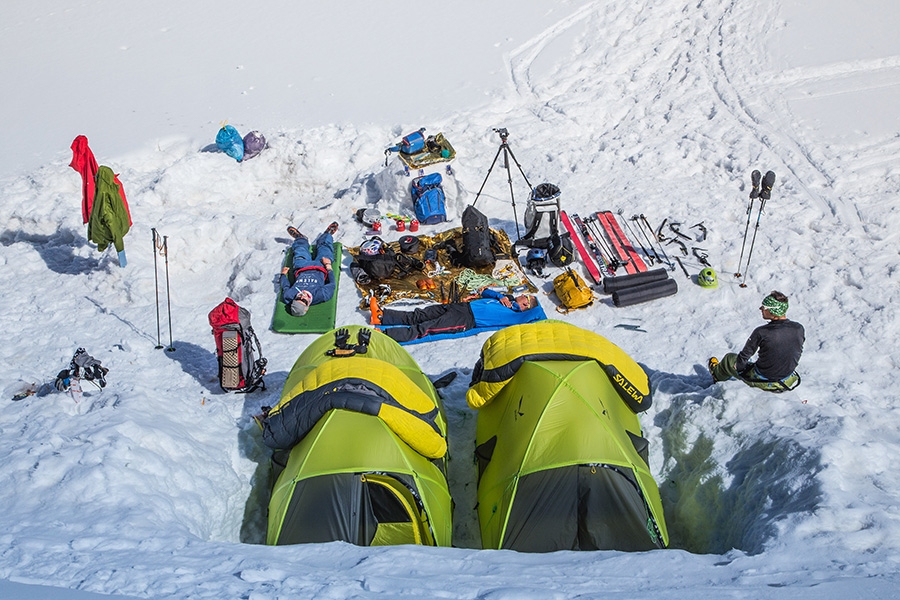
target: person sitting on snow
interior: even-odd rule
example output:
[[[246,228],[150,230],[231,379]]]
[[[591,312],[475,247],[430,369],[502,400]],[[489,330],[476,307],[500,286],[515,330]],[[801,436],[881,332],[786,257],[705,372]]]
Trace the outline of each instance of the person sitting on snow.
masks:
[[[474,328],[507,326],[531,322],[540,319],[542,315],[529,312],[539,305],[536,296],[524,294],[515,297],[483,287],[478,294],[473,295],[471,301],[466,302],[431,305],[411,311],[386,309],[381,310],[374,297],[370,299],[371,323],[388,336],[398,342],[405,342],[431,335],[460,333]]]
[[[339,225],[333,221],[316,240],[314,257],[307,237],[293,226],[287,228],[288,233],[294,240],[291,245],[293,255],[292,268],[284,266],[281,271],[282,300],[292,315],[300,317],[305,315],[311,305],[329,301],[335,292],[335,280],[332,271],[332,264],[335,258],[333,236]],[[294,275],[294,284],[290,282],[288,275],[292,271]]]
[[[720,362],[716,357],[709,358],[708,367],[715,382],[723,381],[737,377],[752,387],[769,388],[771,383],[780,381],[792,375],[799,362],[805,339],[805,332],[802,325],[786,318],[788,307],[788,298],[780,292],[774,290],[764,298],[760,307],[762,317],[768,324],[755,328],[739,354],[727,353]],[[756,362],[749,361],[758,351],[758,358]]]

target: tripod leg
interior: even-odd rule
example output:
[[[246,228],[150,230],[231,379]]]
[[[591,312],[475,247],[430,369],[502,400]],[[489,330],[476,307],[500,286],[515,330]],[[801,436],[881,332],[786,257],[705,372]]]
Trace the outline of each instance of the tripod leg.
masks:
[[[530,183],[521,166],[517,160],[512,150],[508,145],[509,144],[504,144],[504,147],[508,153],[509,156],[512,157],[513,161],[516,165],[519,171],[529,188],[529,189],[533,189],[533,187]],[[508,167],[508,161],[507,163],[507,169]]]
[[[517,239],[521,239],[521,235],[517,216],[512,179],[511,170],[509,164],[508,148],[505,144],[500,147],[504,152],[504,161],[508,176],[508,181],[512,205],[516,227]]]
[[[500,154],[503,150],[503,146],[501,145],[496,154],[489,168],[481,186],[478,191],[474,200],[471,206],[475,206],[482,192],[484,187],[487,182]]]
[[[531,185],[521,166],[516,159],[512,151],[509,147],[504,138],[501,144],[481,185],[472,204],[474,207],[479,198],[501,153],[504,155],[504,165],[507,171],[510,190],[511,199],[518,238],[521,239],[521,236],[517,214],[513,189],[511,170],[509,164],[510,156],[525,180],[526,184],[532,189]]]
[[[506,142],[502,146],[506,153],[506,159],[507,171],[510,172],[509,164],[509,158],[513,158],[512,159],[529,188],[529,190],[534,190],[520,164],[516,158],[512,150]],[[518,236],[518,221],[516,216],[515,201],[513,196],[512,198],[512,178],[510,173],[509,176],[512,201],[514,216],[516,218],[517,234]],[[534,227],[535,231],[530,232],[532,236],[534,234],[541,219],[538,219]]]

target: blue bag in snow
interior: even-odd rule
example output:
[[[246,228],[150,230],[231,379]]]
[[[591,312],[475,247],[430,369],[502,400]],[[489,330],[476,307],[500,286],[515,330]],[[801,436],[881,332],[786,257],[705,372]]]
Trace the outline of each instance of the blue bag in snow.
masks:
[[[445,195],[441,185],[442,177],[439,172],[415,178],[411,185],[411,191],[416,218],[421,224],[436,224],[446,221]]]
[[[236,129],[230,125],[224,125],[218,132],[216,138],[216,146],[222,151],[239,162],[243,159],[244,153],[244,143],[242,138]]]

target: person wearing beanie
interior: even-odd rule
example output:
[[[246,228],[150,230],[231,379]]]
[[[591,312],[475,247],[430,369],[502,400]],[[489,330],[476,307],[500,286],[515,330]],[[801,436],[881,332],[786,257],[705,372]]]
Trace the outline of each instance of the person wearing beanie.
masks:
[[[307,237],[291,226],[286,229],[293,239],[291,247],[293,255],[292,267],[284,266],[281,271],[281,279],[282,299],[291,315],[298,317],[304,316],[311,305],[328,301],[334,295],[335,283],[332,264],[335,258],[333,236],[339,226],[334,221],[316,238],[314,256]],[[294,276],[293,284],[288,277],[291,271]]]
[[[737,377],[754,387],[766,387],[767,383],[782,380],[792,375],[799,362],[805,340],[805,331],[801,324],[787,319],[786,315],[789,305],[787,296],[777,291],[773,291],[763,299],[760,308],[761,316],[768,323],[756,328],[751,334],[740,353],[727,353],[720,362],[714,357],[710,359],[708,366],[714,381],[718,382]],[[751,358],[758,353],[756,362],[751,362]]]

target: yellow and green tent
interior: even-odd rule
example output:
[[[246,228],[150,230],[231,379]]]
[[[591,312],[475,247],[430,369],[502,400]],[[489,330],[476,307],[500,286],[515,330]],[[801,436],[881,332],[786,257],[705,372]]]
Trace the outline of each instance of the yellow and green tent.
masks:
[[[606,550],[641,551],[668,546],[668,535],[659,492],[648,465],[648,440],[644,438],[637,413],[651,406],[649,382],[644,370],[625,352],[601,336],[560,321],[551,320],[505,328],[486,340],[466,398],[471,408],[477,408],[476,457],[478,465],[478,511],[483,547],[539,552],[562,550]]]
[[[437,391],[405,349],[385,335],[359,326],[343,327],[350,340],[341,345],[355,347],[356,351],[335,348],[336,332],[327,332],[311,344],[298,358],[287,379],[279,403],[271,409],[263,425],[263,441],[275,451],[277,474],[269,505],[267,543],[272,545],[340,541],[361,545],[415,544],[449,546],[451,542],[451,501],[446,478],[446,421]],[[365,347],[359,342],[371,335]]]

